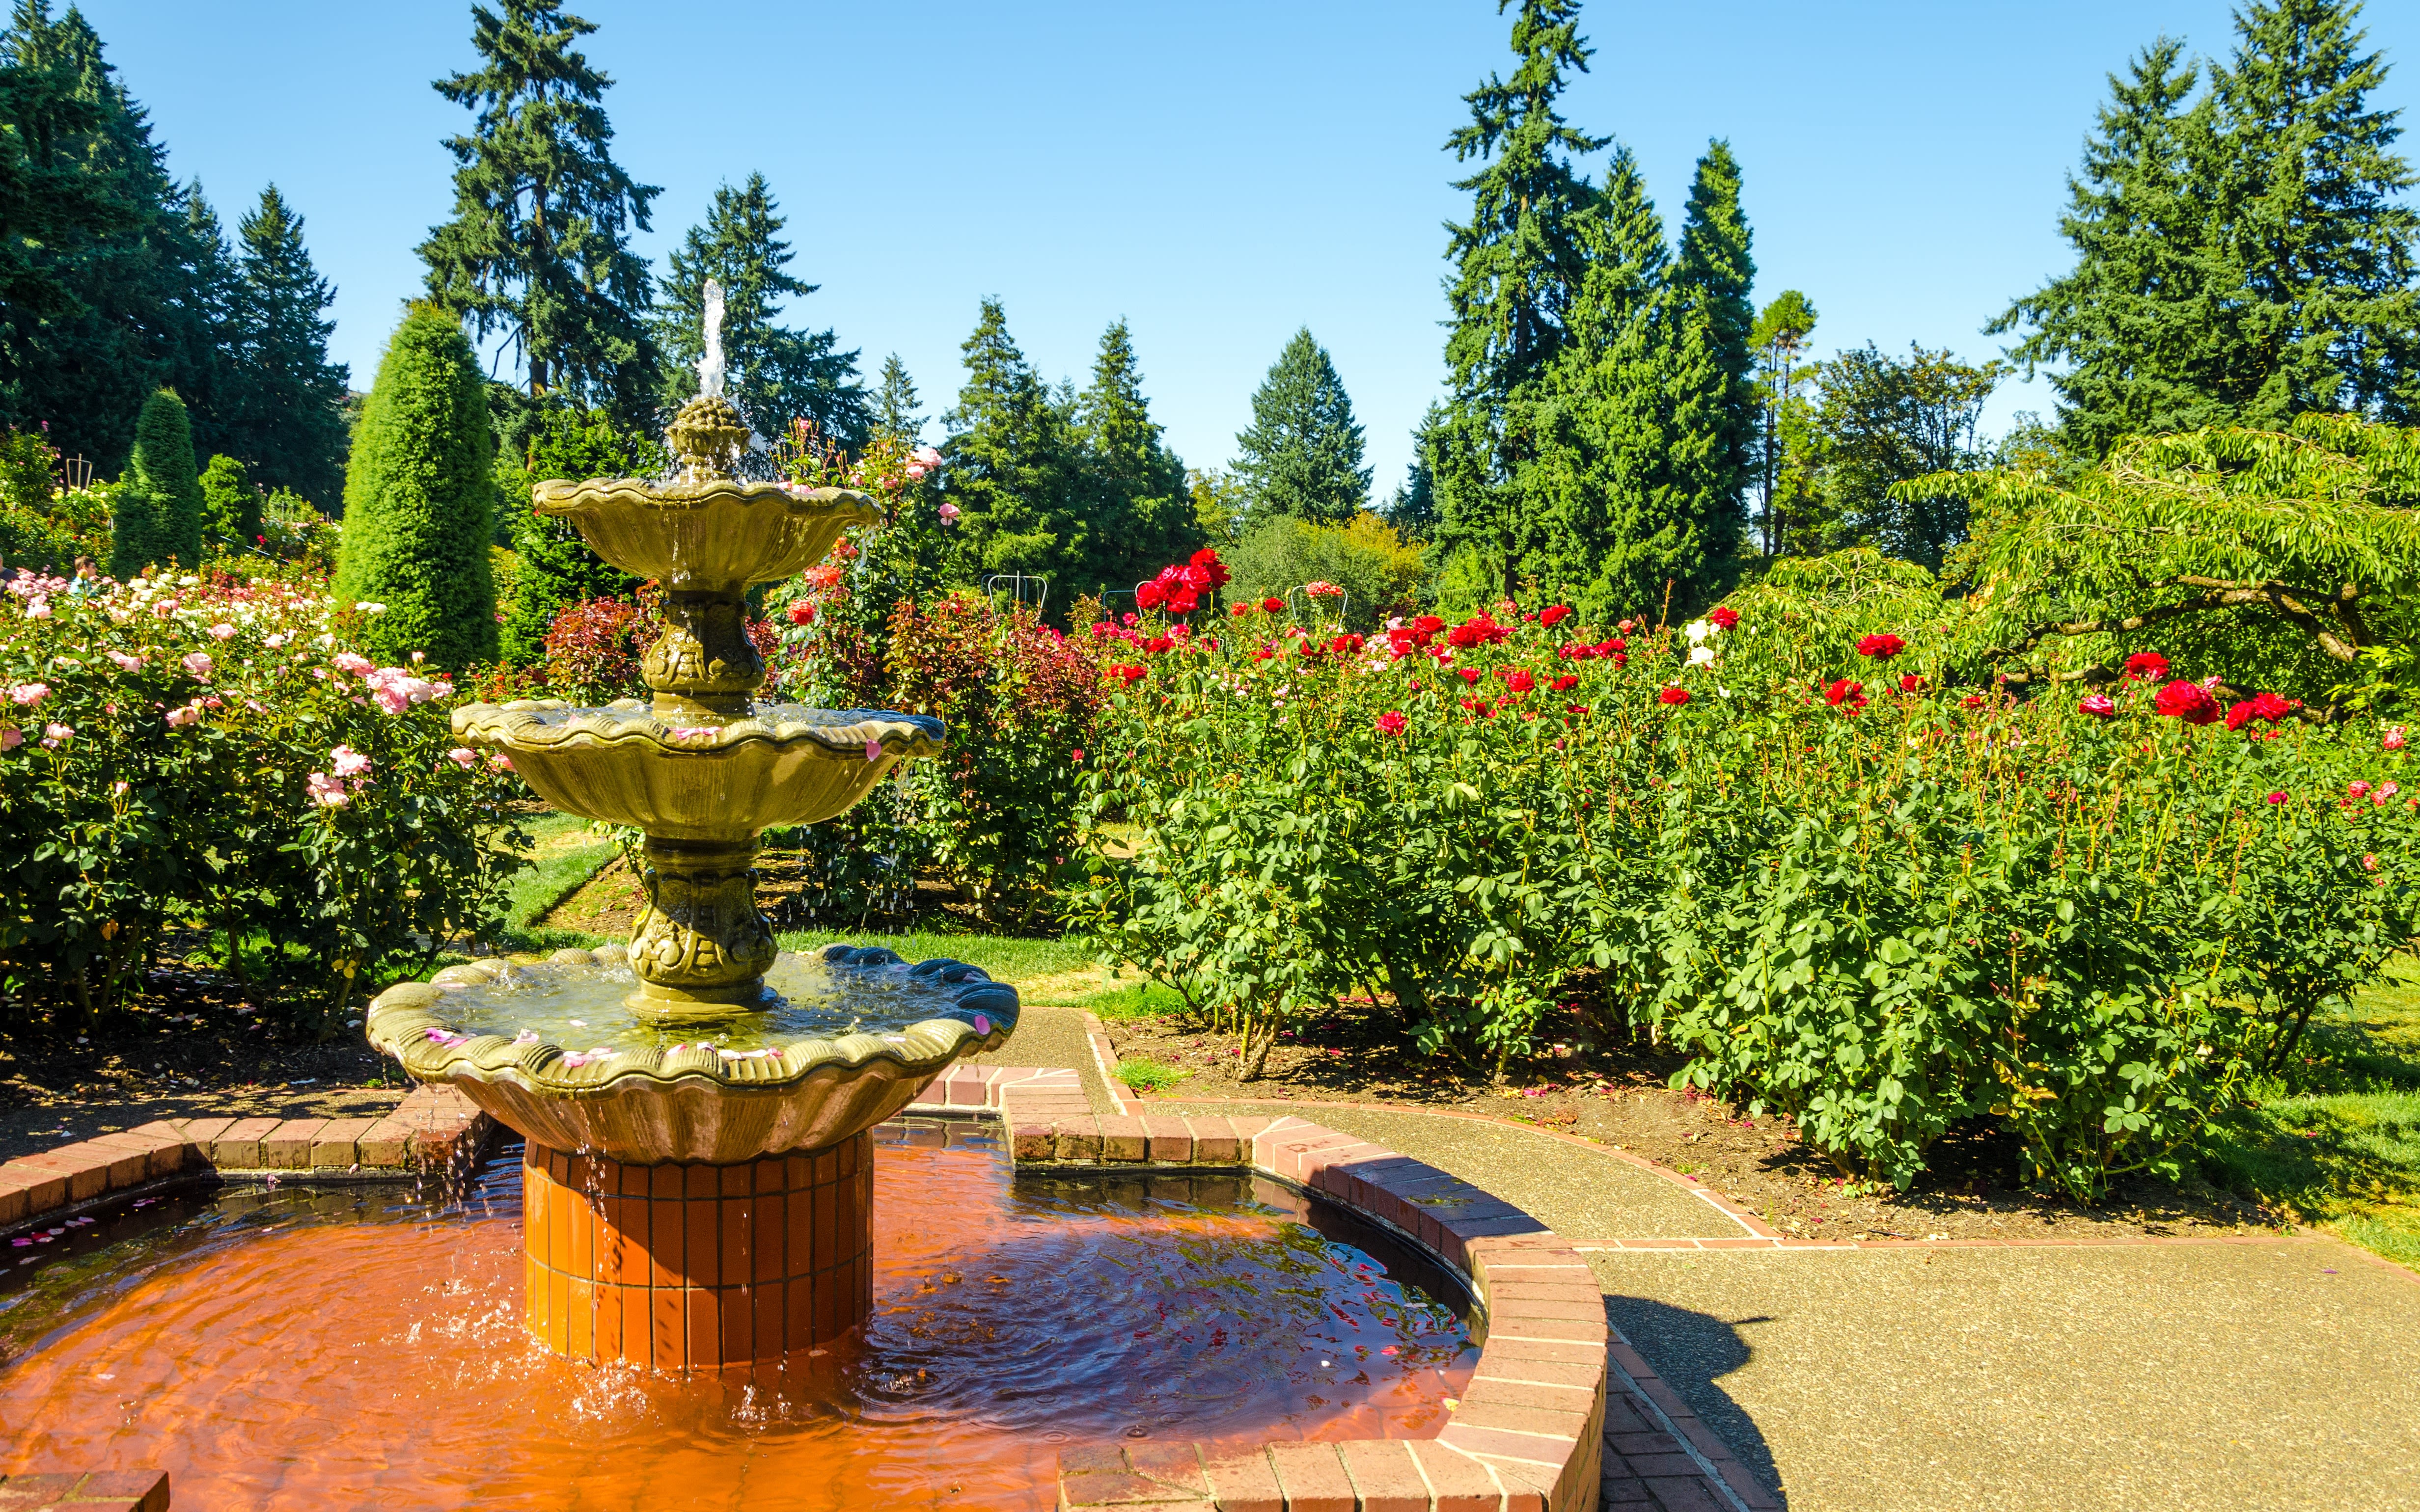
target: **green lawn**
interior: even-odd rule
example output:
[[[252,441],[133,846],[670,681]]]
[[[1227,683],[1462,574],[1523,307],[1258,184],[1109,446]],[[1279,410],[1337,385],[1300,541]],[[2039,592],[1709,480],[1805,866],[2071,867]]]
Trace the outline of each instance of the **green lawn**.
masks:
[[[2312,1027],[2311,1057],[2299,1090],[2273,1087],[2257,1107],[2225,1116],[2206,1134],[2199,1156],[2204,1173],[2212,1182],[2268,1201],[2397,1262],[2420,1270],[2420,963],[2406,959],[2393,964],[2389,980],[2359,995],[2352,1007]]]
[[[922,929],[897,934],[847,931],[809,931],[782,933],[776,937],[783,949],[808,951],[834,942],[890,949],[909,961],[946,956],[980,967],[997,980],[1021,986],[1029,981],[1086,971],[1092,961],[1087,949],[1061,940],[937,932]]]
[[[535,951],[567,947],[592,948],[605,941],[580,932],[538,927],[538,920],[571,896],[619,853],[615,842],[594,835],[587,821],[569,814],[547,813],[528,825],[535,842],[531,866],[516,875],[510,885],[502,943],[516,950]]]

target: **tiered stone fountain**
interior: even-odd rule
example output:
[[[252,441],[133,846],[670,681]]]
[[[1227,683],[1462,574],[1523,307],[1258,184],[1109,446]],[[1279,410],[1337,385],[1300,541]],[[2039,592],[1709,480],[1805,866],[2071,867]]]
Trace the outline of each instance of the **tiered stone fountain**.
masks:
[[[824,558],[843,530],[877,518],[865,494],[737,479],[729,472],[751,433],[721,391],[719,323],[711,296],[703,389],[668,429],[681,469],[675,479],[538,483],[536,512],[569,520],[606,561],[661,585],[667,626],[643,662],[651,699],[581,709],[551,700],[463,706],[453,717],[460,739],[508,753],[521,779],[559,810],[643,830],[645,899],[627,949],[563,952],[534,967],[492,959],[389,989],[370,1005],[367,1036],[420,1081],[449,1081],[523,1138],[529,1326],[559,1352],[671,1368],[709,1368],[775,1360],[845,1334],[870,1308],[871,1134],[956,1057],[1003,1042],[1018,1014],[1015,991],[955,961],[908,964],[887,950],[830,947],[810,958],[782,955],[752,895],[760,831],[833,819],[861,800],[900,761],[940,752],[940,721],[906,714],[754,703],[766,670],[746,631],[744,594],[752,584],[784,579]]]

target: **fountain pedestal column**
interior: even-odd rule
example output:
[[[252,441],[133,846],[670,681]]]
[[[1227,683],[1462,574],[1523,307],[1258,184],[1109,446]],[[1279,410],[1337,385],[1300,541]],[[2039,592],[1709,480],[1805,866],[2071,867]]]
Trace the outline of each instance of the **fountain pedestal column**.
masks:
[[[531,1141],[524,1155],[524,1226],[529,1327],[553,1350],[575,1358],[625,1361],[657,1370],[707,1369],[771,1362],[837,1338],[864,1320],[871,1306],[872,1138],[863,1132],[823,1150],[769,1156],[737,1165],[627,1165],[595,1155],[569,1155]]]

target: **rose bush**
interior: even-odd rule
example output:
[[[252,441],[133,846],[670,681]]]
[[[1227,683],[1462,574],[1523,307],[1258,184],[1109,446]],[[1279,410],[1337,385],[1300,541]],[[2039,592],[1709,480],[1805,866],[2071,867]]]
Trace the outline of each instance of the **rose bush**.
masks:
[[[171,934],[195,933],[233,974],[264,973],[263,993],[307,1029],[330,1030],[382,973],[427,959],[444,939],[481,928],[498,906],[520,841],[504,806],[520,785],[484,758],[452,745],[445,706],[452,687],[411,667],[380,666],[353,649],[355,632],[376,605],[336,605],[316,585],[212,574],[74,589],[61,579],[19,579],[0,611],[0,837],[15,858],[0,913],[0,980],[8,1014],[109,1011],[141,990],[144,973]]]
[[[1107,952],[1173,988],[1203,1017],[1241,1030],[1249,1071],[1283,1024],[1363,996],[1424,1047],[1495,1062],[1527,1048],[1544,1013],[1588,980],[1615,1019],[1686,1056],[1679,1081],[1792,1116],[1808,1144],[1857,1177],[1908,1183],[1951,1130],[1994,1129],[2016,1141],[2036,1179],[2084,1195],[2128,1169],[2161,1168],[2249,1075],[2288,1067],[2315,1008],[2366,982],[2412,935],[2414,802],[2391,790],[2401,745],[2371,728],[2305,724],[2277,694],[2226,725],[2206,687],[2146,665],[2088,706],[1936,683],[1923,633],[1728,610],[1672,634],[1498,608],[1453,626],[1425,616],[1370,638],[1293,627],[1248,604],[1208,634],[1154,619],[1096,629],[1109,705],[1086,782],[1095,825],[1122,818],[1117,847],[1094,849],[1068,918]]]

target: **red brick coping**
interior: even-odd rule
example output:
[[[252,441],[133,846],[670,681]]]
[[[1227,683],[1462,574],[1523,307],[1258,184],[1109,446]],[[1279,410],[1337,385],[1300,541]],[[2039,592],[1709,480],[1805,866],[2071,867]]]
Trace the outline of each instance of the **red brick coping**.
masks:
[[[1184,1443],[1065,1450],[1059,1458],[1060,1507],[1191,1512],[1593,1512],[1600,1504],[1607,1394],[1607,1325],[1596,1279],[1577,1254],[1532,1217],[1444,1171],[1294,1117],[1094,1116],[1076,1071],[959,1065],[934,1081],[921,1108],[996,1112],[1017,1165],[1239,1165],[1337,1201],[1417,1242],[1466,1280],[1486,1319],[1486,1335],[1472,1379],[1449,1425],[1432,1441],[1271,1442],[1248,1452]]]
[[[166,1512],[170,1505],[168,1474],[155,1470],[0,1475],[0,1512]]]
[[[0,1234],[156,1184],[167,1184],[215,1170],[220,1176],[274,1176],[288,1171],[309,1171],[314,1180],[365,1177],[385,1180],[408,1172],[467,1167],[495,1125],[450,1086],[419,1087],[380,1119],[201,1119],[163,1120],[0,1163]],[[16,1510],[0,1497],[0,1512]]]

